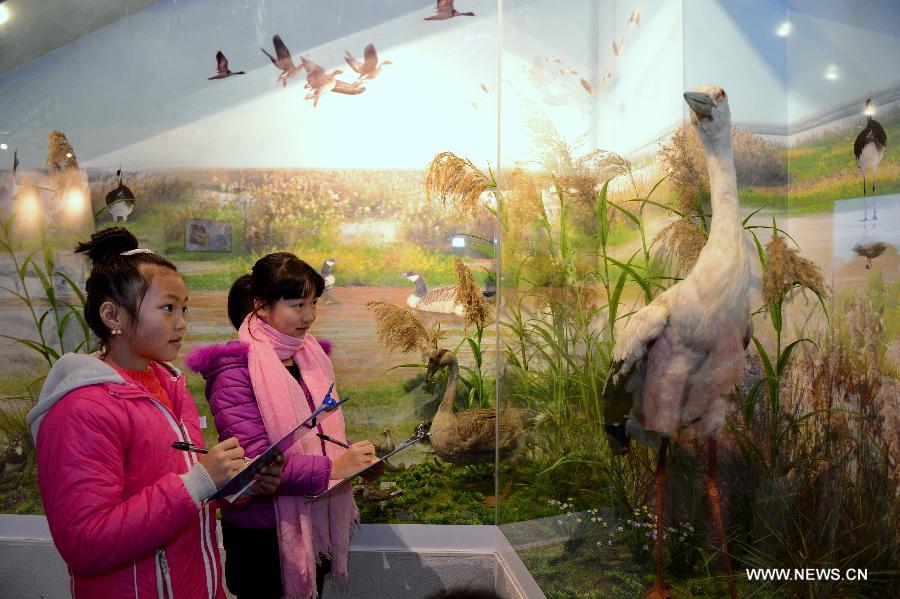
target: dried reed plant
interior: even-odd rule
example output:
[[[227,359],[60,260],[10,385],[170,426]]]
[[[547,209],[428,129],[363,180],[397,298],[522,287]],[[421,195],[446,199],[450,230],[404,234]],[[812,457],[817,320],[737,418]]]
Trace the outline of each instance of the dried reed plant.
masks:
[[[409,353],[417,349],[421,351],[424,356],[437,349],[437,345],[442,335],[438,327],[434,327],[430,330],[426,329],[423,323],[411,308],[398,306],[382,301],[367,302],[366,307],[375,314],[377,333],[380,341],[388,350]]]
[[[679,273],[686,274],[693,268],[707,240],[701,228],[690,218],[680,218],[660,231],[651,243],[661,242],[660,253],[672,256],[677,260],[677,268]]]
[[[445,151],[436,155],[427,168],[424,183],[426,192],[431,198],[431,194],[438,194],[445,206],[449,202],[454,202],[460,211],[466,213],[474,213],[481,205],[481,194],[493,185],[492,179],[475,166],[470,160],[462,158],[451,152]]]
[[[763,298],[767,306],[776,305],[795,284],[809,289],[820,295],[824,295],[826,290],[823,276],[819,267],[809,259],[802,257],[796,249],[788,247],[783,237],[776,233],[766,247],[766,270],[763,276]]]
[[[54,130],[48,134],[48,153],[46,161],[46,165],[48,170],[51,174],[73,168],[78,169],[77,159],[73,148],[62,131]]]
[[[458,257],[454,263],[456,275],[458,282],[455,302],[463,305],[465,325],[469,326],[473,324],[483,327],[488,319],[490,312],[490,307],[485,299],[482,291],[475,281],[471,272]]]

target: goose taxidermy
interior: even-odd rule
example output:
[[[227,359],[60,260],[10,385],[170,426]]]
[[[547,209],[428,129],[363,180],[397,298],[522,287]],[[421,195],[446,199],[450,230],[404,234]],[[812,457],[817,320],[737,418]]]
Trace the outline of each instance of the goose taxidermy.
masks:
[[[135,197],[130,188],[125,185],[122,180],[123,177],[121,169],[117,170],[118,186],[107,194],[105,198],[107,209],[113,218],[113,222],[118,222],[121,218],[122,222],[127,222],[127,218],[133,211],[135,203]]]
[[[662,579],[666,450],[670,440],[690,450],[705,441],[709,459],[708,492],[713,519],[720,536],[732,599],[736,599],[736,588],[721,515],[716,470],[716,437],[734,408],[734,390],[744,371],[746,348],[751,338],[750,293],[752,247],[744,231],[738,197],[731,139],[731,115],[725,91],[721,87],[705,86],[684,94],[707,161],[710,182],[712,214],[708,239],[690,273],[631,316],[617,337],[609,372],[603,391],[605,406],[604,425],[611,450],[618,454],[628,453],[631,435],[659,446],[656,474],[656,582],[644,599],[672,597]]]
[[[851,249],[858,255],[866,258],[866,270],[871,269],[871,261],[880,256],[888,249],[888,243],[877,241],[863,244],[857,244]]]
[[[431,423],[430,442],[436,454],[444,460],[457,464],[468,464],[493,462],[498,452],[501,459],[507,459],[514,455],[520,444],[523,428],[521,417],[517,410],[507,409],[499,410],[484,408],[475,408],[457,412],[455,408],[455,402],[459,377],[459,365],[454,353],[446,349],[438,349],[430,354],[426,378],[430,380],[441,368],[449,368],[447,386],[438,409]],[[499,440],[496,435],[499,416]]]
[[[359,75],[357,81],[353,85],[358,85],[364,81],[375,79],[380,73],[382,68],[386,65],[393,64],[390,60],[386,60],[379,64],[376,50],[374,44],[369,43],[364,50],[364,62],[357,61],[349,51],[345,52],[345,59],[350,68]]]
[[[210,80],[222,79],[237,75],[242,75],[246,74],[245,71],[232,72],[229,68],[229,64],[227,59],[221,50],[219,50],[216,55],[217,67],[217,74],[207,78]]]
[[[887,142],[886,132],[880,123],[873,118],[874,108],[871,98],[867,98],[864,112],[867,117],[866,127],[859,133],[854,142],[854,154],[863,179],[864,211],[864,221],[868,220],[865,202],[865,198],[867,194],[866,173],[871,169],[872,175],[872,193],[875,194],[876,188],[875,181],[878,167],[882,160]],[[873,220],[877,220],[877,205],[873,201]]]
[[[319,274],[321,275],[324,281],[323,299],[324,303],[332,303],[333,301],[331,294],[336,282],[336,279],[332,270],[336,263],[335,258],[329,258],[324,261]]]
[[[309,100],[313,100],[313,107],[316,108],[320,97],[325,94],[331,92],[349,95],[358,95],[364,92],[366,88],[359,85],[355,85],[336,79],[337,75],[344,73],[339,69],[334,69],[328,74],[324,68],[307,58],[301,56],[302,65],[307,70],[307,82],[304,87],[311,90],[305,99]]]
[[[454,8],[454,0],[437,0],[435,10],[435,14],[429,17],[424,18],[424,20],[444,20],[461,16],[475,16],[475,12],[460,12]]]
[[[288,80],[295,76],[304,68],[303,65],[296,65],[291,57],[290,52],[278,34],[273,36],[273,43],[276,54],[274,57],[270,54],[264,48],[260,48],[273,64],[277,68],[281,71],[277,80],[281,82],[284,88],[286,87]]]
[[[407,271],[400,276],[416,284],[416,289],[407,299],[407,305],[415,310],[461,316],[465,313],[465,306],[457,301],[457,297],[459,285],[446,285],[429,290],[420,274],[412,271]],[[496,292],[492,290],[482,290],[482,296],[491,298]]]

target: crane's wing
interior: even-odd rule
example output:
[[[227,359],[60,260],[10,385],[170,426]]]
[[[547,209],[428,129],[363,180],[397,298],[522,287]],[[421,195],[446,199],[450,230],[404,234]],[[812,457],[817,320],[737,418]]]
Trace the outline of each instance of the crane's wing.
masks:
[[[629,452],[629,438],[626,432],[626,421],[633,404],[632,390],[626,385],[633,374],[642,370],[648,349],[663,332],[669,321],[669,311],[665,301],[665,296],[660,296],[653,302],[631,316],[623,328],[616,336],[616,343],[603,390],[604,408],[604,429],[612,452],[621,455]]]

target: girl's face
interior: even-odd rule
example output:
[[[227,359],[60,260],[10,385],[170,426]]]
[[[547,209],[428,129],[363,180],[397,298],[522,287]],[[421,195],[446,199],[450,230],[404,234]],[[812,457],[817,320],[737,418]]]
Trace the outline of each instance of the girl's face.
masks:
[[[181,346],[186,327],[186,318],[188,298],[185,283],[179,274],[168,269],[155,267],[149,288],[140,306],[136,326],[129,322],[124,322],[121,328],[123,333],[119,338],[126,342],[129,350],[135,357],[146,360],[164,361],[168,362],[174,360]]]
[[[306,297],[298,299],[286,299],[282,298],[268,306],[258,308],[257,313],[265,322],[282,333],[303,340],[317,315],[317,304],[318,298],[312,293]]]

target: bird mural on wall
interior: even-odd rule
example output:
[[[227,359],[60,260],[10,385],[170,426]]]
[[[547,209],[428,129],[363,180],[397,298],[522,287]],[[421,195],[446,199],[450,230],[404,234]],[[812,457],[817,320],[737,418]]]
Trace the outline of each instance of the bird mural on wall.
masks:
[[[689,450],[707,442],[709,469],[707,487],[713,518],[720,536],[733,599],[737,596],[720,507],[716,467],[716,438],[732,408],[734,389],[744,370],[745,349],[752,336],[750,313],[751,248],[742,224],[731,143],[731,116],[727,96],[721,87],[705,86],[684,94],[705,153],[710,180],[712,215],[708,239],[690,273],[630,317],[617,338],[604,390],[606,435],[613,453],[627,454],[631,436],[659,446],[656,473],[656,582],[644,598],[661,599],[672,596],[662,578],[664,526],[665,463],[668,444],[672,441]]]
[[[889,246],[886,242],[877,241],[863,244],[858,243],[852,248],[855,253],[860,256],[866,258],[866,264],[865,268],[868,270],[871,269],[871,261],[880,256],[886,251]]]
[[[876,188],[875,181],[878,167],[882,160],[887,142],[887,135],[881,124],[873,118],[874,108],[871,98],[867,98],[864,112],[867,117],[866,127],[859,133],[854,142],[854,154],[859,169],[863,178],[864,216],[863,221],[868,221],[868,216],[866,205],[867,188],[866,177],[867,170],[872,172],[872,193],[875,194]],[[873,215],[872,220],[877,220],[877,200],[873,198]]]
[[[379,64],[376,50],[374,44],[369,43],[364,50],[364,62],[357,61],[349,51],[345,52],[345,60],[352,70],[360,76],[354,84],[355,86],[365,81],[375,79],[381,72],[382,68],[386,65],[393,64],[390,60],[385,60]]]
[[[461,16],[475,16],[475,12],[460,12],[454,8],[454,0],[437,0],[435,10],[435,14],[429,17],[424,18],[424,20],[444,20]]]
[[[279,34],[273,35],[273,43],[276,55],[274,57],[265,49],[261,47],[262,51],[281,72],[277,79],[285,87],[290,79],[298,74],[304,68],[302,64],[300,65],[295,64],[287,47],[282,40]]]
[[[107,194],[105,198],[107,209],[112,216],[114,223],[119,221],[126,222],[129,215],[133,212],[135,203],[135,197],[130,188],[124,185],[122,171],[120,168],[116,173],[118,180],[118,186]]]
[[[229,64],[227,59],[221,50],[219,50],[216,55],[217,67],[217,74],[207,78],[210,80],[222,79],[237,75],[242,75],[246,74],[245,71],[232,72],[229,68]]]
[[[412,271],[407,271],[400,276],[416,284],[416,289],[407,299],[407,306],[420,311],[448,314],[463,315],[466,307],[457,300],[459,285],[446,285],[429,290],[420,274]],[[481,290],[483,297],[492,297],[496,291]]]
[[[320,274],[324,281],[324,288],[322,297],[325,304],[333,303],[332,292],[336,282],[336,279],[333,273],[333,269],[336,263],[335,258],[327,258],[320,269]]]
[[[313,100],[313,107],[316,108],[320,97],[330,92],[338,93],[348,95],[357,95],[363,93],[366,88],[359,85],[355,85],[336,79],[337,75],[344,73],[339,69],[334,69],[328,74],[324,68],[305,57],[301,57],[302,64],[307,72],[307,82],[304,87],[311,90],[306,97],[307,100]]]

